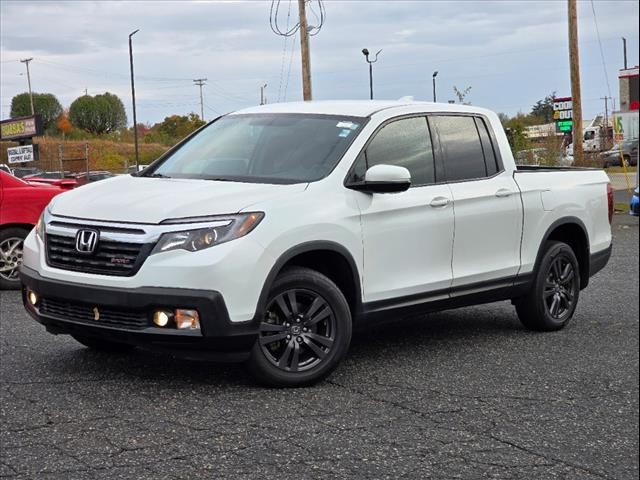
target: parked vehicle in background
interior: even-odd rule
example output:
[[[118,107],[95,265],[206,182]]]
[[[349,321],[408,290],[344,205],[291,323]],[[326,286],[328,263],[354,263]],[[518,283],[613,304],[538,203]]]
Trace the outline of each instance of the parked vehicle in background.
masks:
[[[65,189],[71,189],[77,187],[78,185],[77,181],[73,178],[43,178],[39,176],[30,176],[22,179],[29,183],[46,184],[56,186]]]
[[[615,145],[610,149],[600,154],[600,159],[602,167],[605,168],[613,166],[622,166],[622,161],[627,166],[637,166],[638,152],[638,139],[629,139],[627,140],[623,140]]]
[[[134,165],[128,167],[127,172],[129,174],[137,173],[138,172],[142,172],[146,167],[147,169],[148,165],[140,165],[137,167]]]
[[[634,216],[639,216],[640,214],[640,197],[639,199],[640,192],[639,194],[640,188],[636,187],[633,193],[630,203],[630,214]]]
[[[76,174],[73,177],[79,186],[113,177],[116,176],[110,172],[106,171],[90,171],[89,173],[83,172]]]
[[[326,377],[347,355],[353,328],[368,328],[374,320],[510,299],[525,327],[543,331],[561,330],[573,317],[581,291],[610,258],[613,190],[603,170],[517,166],[497,114],[472,106],[416,102],[340,101],[283,103],[251,108],[220,117],[142,172],[75,189],[55,199],[45,211],[38,228],[27,237],[22,275],[25,310],[53,334],[69,334],[87,347],[110,350],[146,346],[188,356],[246,361],[258,381],[279,386],[305,386]]]
[[[35,175],[44,173],[44,171],[40,169],[31,167],[15,167],[12,172],[15,177],[21,178],[30,175]]]
[[[43,210],[52,198],[65,190],[58,187],[36,183],[29,183],[0,170],[0,289],[16,289],[20,287],[18,271],[22,261],[23,241],[27,234],[36,224]]]
[[[69,171],[45,171],[43,172],[35,173],[26,175],[22,177],[25,180],[29,180],[34,178],[41,179],[56,179],[67,178],[72,177],[73,173]]]
[[[7,165],[5,164],[0,164],[0,171],[3,171],[7,173],[12,175],[13,173],[12,169]]]

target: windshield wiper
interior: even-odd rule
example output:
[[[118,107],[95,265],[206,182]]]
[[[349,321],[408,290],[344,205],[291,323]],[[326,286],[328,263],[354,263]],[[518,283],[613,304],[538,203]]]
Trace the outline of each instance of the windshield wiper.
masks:
[[[229,178],[217,177],[205,177],[202,179],[210,181],[220,181],[231,182],[238,181]]]
[[[147,177],[154,178],[172,178],[172,177],[159,173],[154,173],[150,175],[147,175]]]

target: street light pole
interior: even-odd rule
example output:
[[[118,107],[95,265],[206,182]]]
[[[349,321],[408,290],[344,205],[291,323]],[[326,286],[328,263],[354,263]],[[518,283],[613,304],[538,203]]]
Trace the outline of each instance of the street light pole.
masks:
[[[366,60],[369,65],[369,73],[370,99],[373,100],[373,71],[372,64],[377,62],[379,53],[381,53],[382,49],[377,52],[374,59],[372,61],[369,57],[370,53],[365,47],[362,52]]]
[[[129,50],[130,64],[131,86],[132,97],[133,117],[134,142],[135,146],[135,151],[136,173],[139,171],[139,157],[138,136],[137,127],[136,104],[135,97],[134,74],[133,58],[132,45],[132,36],[136,34],[140,30],[136,28],[136,30],[129,34]]]
[[[260,105],[264,105],[267,103],[266,96],[266,92],[267,84],[263,84],[265,85],[261,86],[261,97]]]
[[[438,74],[438,71],[435,71],[432,76],[433,90],[433,101],[434,103],[437,101],[436,98],[436,78]]]
[[[30,76],[29,63],[34,59],[32,58],[26,58],[28,59],[24,59],[20,60],[21,63],[25,63],[27,72],[28,84],[30,100],[31,114],[31,115],[35,115],[32,90],[31,85]]]

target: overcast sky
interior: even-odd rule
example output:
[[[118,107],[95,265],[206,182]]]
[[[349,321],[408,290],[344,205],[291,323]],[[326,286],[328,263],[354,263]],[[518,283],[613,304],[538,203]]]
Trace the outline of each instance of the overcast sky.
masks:
[[[34,57],[30,65],[33,91],[54,93],[66,109],[86,89],[91,96],[108,91],[121,96],[132,122],[127,34],[138,28],[134,44],[138,122],[154,123],[171,114],[199,112],[199,92],[192,79],[208,78],[205,88],[205,118],[259,103],[261,85],[266,82],[268,102],[299,100],[301,95],[299,38],[286,40],[274,34],[269,27],[270,1],[22,1],[0,0],[0,118],[8,118],[12,96],[28,89],[23,58]],[[512,115],[519,111],[528,112],[535,101],[556,90],[558,96],[570,95],[566,0],[524,1],[355,1],[325,0],[327,16],[321,32],[310,40],[314,99],[368,99],[368,69],[361,51],[364,46],[372,51],[383,50],[374,68],[375,98],[394,99],[409,95],[429,101],[432,96],[431,74],[437,69],[438,101],[454,99],[453,87],[472,87],[468,99],[474,104]],[[639,1],[579,1],[578,5],[583,106],[587,119],[605,110],[603,96],[619,97],[617,74],[623,63],[621,35],[627,37],[629,65],[638,65]],[[280,23],[286,27],[289,0],[281,0]],[[292,0],[290,25],[297,14],[297,1]],[[601,40],[601,54],[593,8]],[[308,21],[317,23],[312,11]]]

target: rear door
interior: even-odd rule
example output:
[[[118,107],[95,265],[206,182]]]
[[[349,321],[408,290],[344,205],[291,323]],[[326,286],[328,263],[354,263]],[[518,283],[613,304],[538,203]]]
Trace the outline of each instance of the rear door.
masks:
[[[395,165],[407,168],[411,175],[412,186],[406,192],[385,194],[369,194],[354,192],[360,209],[363,238],[363,298],[365,302],[387,300],[396,302],[401,298],[436,291],[446,297],[452,280],[453,216],[451,192],[447,184],[436,184],[433,148],[425,115],[391,120],[380,128],[372,137],[356,161],[351,176],[352,181],[361,181],[368,167],[380,164]]]
[[[452,269],[453,275],[452,288],[506,279],[516,275],[520,266],[520,248],[523,214],[517,186],[511,174],[504,171],[497,146],[487,120],[480,116],[458,114],[452,115],[431,115],[428,120],[437,139],[439,162],[452,193],[455,222]]]

